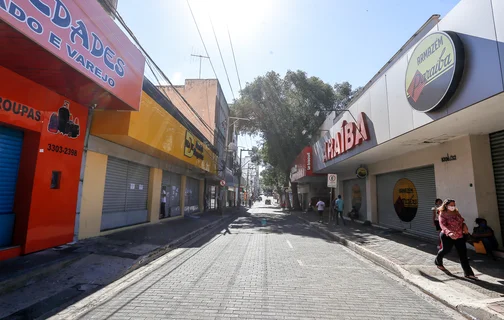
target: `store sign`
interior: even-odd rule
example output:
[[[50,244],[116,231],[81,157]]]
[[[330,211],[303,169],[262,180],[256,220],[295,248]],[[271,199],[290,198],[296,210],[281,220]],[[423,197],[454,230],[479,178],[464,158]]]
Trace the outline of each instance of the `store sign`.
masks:
[[[0,18],[19,31],[99,85],[133,108],[138,110],[142,85],[145,59],[138,50],[127,38],[96,1],[81,1],[59,0],[44,1],[40,0],[0,0]],[[45,61],[41,61],[42,68]]]
[[[40,111],[28,106],[12,100],[8,98],[2,97],[0,95],[0,110],[10,114],[15,115],[37,122],[41,121],[41,113]]]
[[[311,152],[307,152],[306,155],[306,170],[310,172],[311,172],[312,168],[312,165]]]
[[[324,157],[324,162],[331,160],[363,143],[363,141],[370,140],[364,112],[358,115],[357,123],[343,121],[341,127],[340,132],[337,132],[335,137],[325,142]]]
[[[394,208],[398,217],[401,221],[408,222],[412,221],[415,217],[418,209],[418,194],[415,186],[411,180],[403,178],[397,181],[394,187],[393,194]]]
[[[444,162],[454,161],[458,159],[457,158],[456,155],[451,155],[447,154],[446,156],[441,158],[441,161]]]
[[[408,101],[415,110],[422,112],[429,112],[443,105],[452,97],[456,90],[462,76],[465,60],[464,48],[460,39],[456,33],[447,31],[445,32],[434,32],[425,37],[415,48],[408,63],[405,82],[405,90]]]
[[[184,145],[184,154],[185,156],[190,158],[194,157],[200,160],[204,160],[204,154],[203,156],[204,150],[203,145],[192,133],[187,130],[186,133]]]
[[[357,177],[362,179],[367,177],[368,173],[368,170],[364,167],[359,167],[356,171],[356,175]]]

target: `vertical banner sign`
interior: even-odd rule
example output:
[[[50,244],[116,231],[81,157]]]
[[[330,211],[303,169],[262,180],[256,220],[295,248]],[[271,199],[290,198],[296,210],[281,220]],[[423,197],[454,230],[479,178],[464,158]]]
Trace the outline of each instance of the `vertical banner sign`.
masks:
[[[328,174],[327,179],[327,187],[330,188],[337,188],[337,174]]]

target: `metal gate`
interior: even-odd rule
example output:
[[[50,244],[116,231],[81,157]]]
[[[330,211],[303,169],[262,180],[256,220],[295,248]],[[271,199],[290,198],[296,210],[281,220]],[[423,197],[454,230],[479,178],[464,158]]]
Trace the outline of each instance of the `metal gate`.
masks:
[[[358,213],[358,220],[363,221],[367,220],[366,191],[366,179],[353,179],[351,180],[347,180],[343,182],[343,189],[344,211],[345,215],[352,210],[354,206]]]
[[[148,219],[148,213],[147,209],[149,176],[150,168],[142,165],[113,157],[108,158],[106,175],[104,197],[102,213],[101,231],[146,222]]]
[[[492,158],[493,167],[496,193],[498,203],[498,207],[501,230],[504,230],[504,131],[499,131],[489,135],[490,139],[491,152]],[[503,240],[504,238],[504,231],[503,233]]]
[[[431,209],[436,199],[436,191],[434,170],[433,166],[378,175],[376,183],[378,208],[378,219],[379,224],[393,228],[404,230],[424,236],[433,238],[437,238],[438,233],[432,223],[432,213]]]
[[[181,215],[180,200],[180,195],[181,175],[171,172],[167,171],[163,171],[162,184],[162,192],[166,192],[165,197],[166,195],[165,213],[163,217],[172,217]]]
[[[19,165],[20,161],[23,142],[23,132],[0,126],[0,201],[0,247],[8,246],[11,244],[15,218],[15,214],[13,211]]]

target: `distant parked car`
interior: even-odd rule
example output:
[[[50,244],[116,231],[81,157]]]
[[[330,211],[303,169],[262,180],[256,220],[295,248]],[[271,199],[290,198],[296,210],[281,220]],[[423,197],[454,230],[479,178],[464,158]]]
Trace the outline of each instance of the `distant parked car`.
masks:
[[[266,206],[267,205],[271,205],[271,201],[272,200],[268,199],[266,200],[265,201]]]

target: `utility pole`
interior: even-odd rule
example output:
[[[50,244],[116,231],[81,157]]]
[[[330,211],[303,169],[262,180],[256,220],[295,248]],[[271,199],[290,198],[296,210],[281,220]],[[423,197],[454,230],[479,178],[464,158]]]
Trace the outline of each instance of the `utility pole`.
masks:
[[[198,55],[191,54],[191,56],[199,58],[199,79],[201,79],[201,75],[202,59],[204,58],[209,59],[209,57],[208,56]]]

